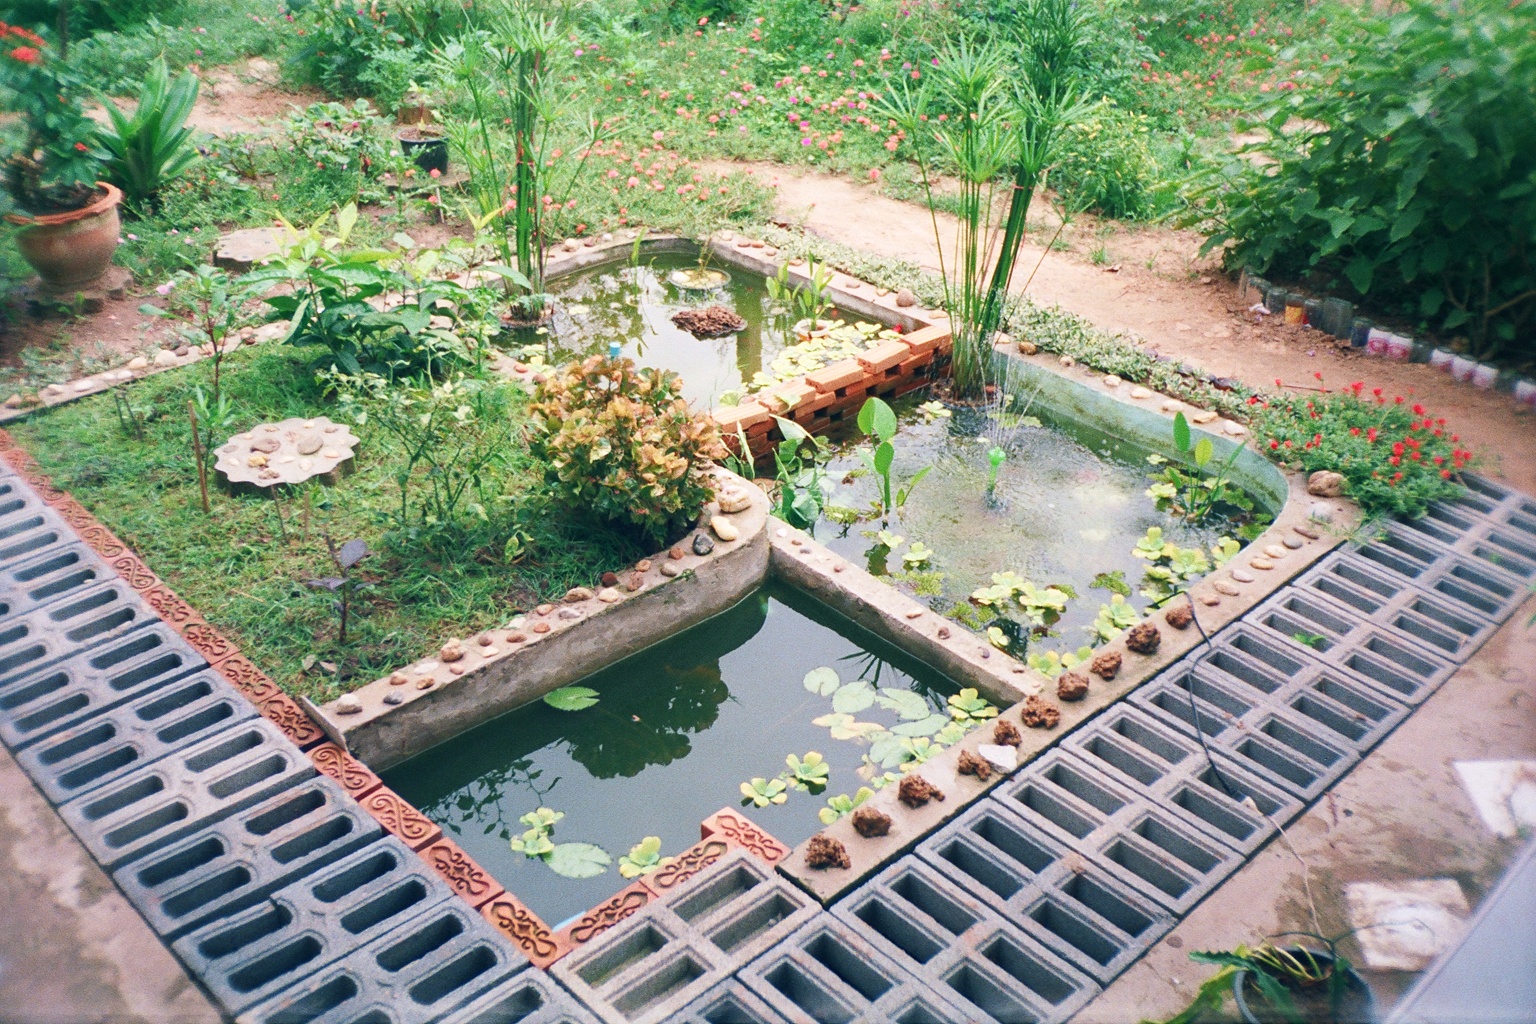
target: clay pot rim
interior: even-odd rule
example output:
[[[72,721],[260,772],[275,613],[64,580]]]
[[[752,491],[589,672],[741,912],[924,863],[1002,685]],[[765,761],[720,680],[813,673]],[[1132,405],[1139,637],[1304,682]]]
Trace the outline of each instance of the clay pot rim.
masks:
[[[401,128],[397,133],[397,141],[426,143],[437,142],[447,142],[446,134],[443,129],[432,126],[423,127],[414,125]]]
[[[69,211],[32,217],[13,213],[6,215],[6,221],[12,224],[22,226],[58,226],[70,224],[104,212],[118,205],[123,197],[122,190],[107,182],[96,181],[97,188],[104,190],[106,194],[84,207]]]

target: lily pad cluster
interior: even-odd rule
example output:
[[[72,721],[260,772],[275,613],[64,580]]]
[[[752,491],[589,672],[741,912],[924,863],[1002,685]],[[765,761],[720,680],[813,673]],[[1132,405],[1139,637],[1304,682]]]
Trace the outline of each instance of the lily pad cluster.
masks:
[[[784,348],[770,364],[767,371],[758,371],[746,385],[746,391],[753,393],[815,371],[840,360],[854,357],[887,340],[898,338],[898,333],[874,323],[836,320],[825,333],[818,332],[806,340]]]
[[[556,824],[565,818],[565,813],[542,807],[520,817],[519,822],[529,827],[523,834],[511,840],[511,849],[530,858],[544,861],[553,871],[565,877],[580,879],[594,877],[603,873],[612,862],[610,855],[600,847],[593,844],[576,842],[554,844],[553,835]]]
[[[1213,566],[1220,567],[1240,550],[1240,544],[1229,537],[1223,537],[1210,548],[1210,555],[1198,548],[1181,548],[1165,539],[1161,527],[1150,527],[1133,550],[1134,556],[1149,562],[1144,574],[1140,593],[1160,603],[1186,587],[1188,583],[1210,572]]]

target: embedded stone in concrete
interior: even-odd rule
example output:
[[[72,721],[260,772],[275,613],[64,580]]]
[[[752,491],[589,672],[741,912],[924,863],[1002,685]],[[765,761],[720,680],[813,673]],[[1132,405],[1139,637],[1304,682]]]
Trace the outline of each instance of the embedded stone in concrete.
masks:
[[[348,428],[322,416],[308,419],[292,418],[275,423],[261,424],[249,431],[236,435],[215,450],[216,460],[214,468],[232,484],[247,484],[258,487],[295,484],[317,478],[333,485],[350,466],[358,439]]]
[[[1465,932],[1470,908],[1460,886],[1453,878],[1439,878],[1382,883],[1360,882],[1345,885],[1345,896],[1351,929],[1363,952],[1366,966],[1376,970],[1423,971],[1441,952],[1457,943]]]
[[[1455,761],[1454,767],[1473,804],[1484,823],[1493,834],[1502,838],[1514,838],[1523,831],[1536,831],[1536,761],[1531,760]]]

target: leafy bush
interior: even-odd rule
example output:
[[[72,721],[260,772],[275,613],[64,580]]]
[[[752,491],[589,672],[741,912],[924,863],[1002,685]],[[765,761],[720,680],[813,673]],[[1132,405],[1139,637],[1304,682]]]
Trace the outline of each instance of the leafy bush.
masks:
[[[1443,419],[1398,395],[1388,400],[1380,386],[1366,393],[1363,382],[1355,382],[1341,392],[1314,398],[1286,395],[1262,401],[1255,397],[1248,400],[1259,408],[1254,430],[1263,450],[1275,461],[1309,473],[1327,469],[1344,475],[1347,494],[1370,516],[1392,514],[1413,518],[1423,515],[1430,502],[1455,498],[1464,492],[1456,477],[1472,464],[1473,456]]]
[[[1107,217],[1132,220],[1149,218],[1157,214],[1154,198],[1160,172],[1149,145],[1150,125],[1146,117],[1122,109],[1107,101],[1097,105],[1077,123],[1068,127],[1063,136],[1063,148],[1049,178],[1069,208],[1095,211]]]
[[[157,207],[160,190],[195,163],[200,155],[190,144],[193,132],[184,125],[194,106],[199,90],[199,79],[188,71],[171,83],[164,60],[155,61],[139,92],[137,105],[131,116],[123,114],[111,100],[104,102],[110,124],[96,133],[106,178],[123,189],[127,203],[135,207]]]
[[[386,139],[387,123],[366,100],[358,100],[350,105],[339,103],[316,103],[302,109],[295,107],[284,128],[290,149],[318,169],[333,172],[350,170],[369,178],[382,173],[393,159],[394,149]]]
[[[1277,103],[1264,112],[1268,135],[1245,153],[1269,162],[1236,160],[1209,174],[1195,193],[1215,227],[1206,248],[1227,245],[1227,262],[1290,275],[1310,274],[1325,286],[1345,287],[1379,305],[1411,310],[1446,332],[1464,332],[1477,356],[1536,353],[1536,246],[1536,41],[1529,6],[1498,0],[1471,0],[1455,5],[1409,0],[1403,10],[1387,17],[1341,9],[1339,37],[1330,61],[1280,84]]]
[[[562,501],[618,525],[635,528],[653,543],[665,543],[692,524],[712,495],[712,485],[703,472],[704,461],[725,456],[714,421],[708,414],[694,414],[680,396],[681,378],[669,371],[640,369],[630,360],[594,356],[554,372],[538,386],[529,409],[531,416],[530,453],[547,464],[546,479]]]
[[[458,0],[399,0],[387,3],[376,0],[289,0],[288,7],[303,27],[307,43],[293,60],[304,76],[335,95],[354,96],[364,93],[378,80],[370,81],[369,68],[378,55],[385,54],[423,55],[427,49],[455,37],[466,28],[468,5]]]

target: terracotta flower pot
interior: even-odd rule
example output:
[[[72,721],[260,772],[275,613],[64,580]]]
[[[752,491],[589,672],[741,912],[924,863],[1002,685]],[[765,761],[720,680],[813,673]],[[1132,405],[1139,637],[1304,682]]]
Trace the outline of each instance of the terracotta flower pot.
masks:
[[[93,283],[106,272],[119,241],[120,225],[118,206],[122,198],[120,188],[98,181],[98,197],[82,209],[34,217],[8,215],[9,222],[22,226],[17,235],[17,245],[23,257],[39,275],[45,287],[56,291]]]

